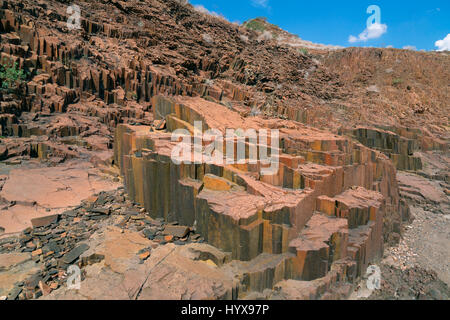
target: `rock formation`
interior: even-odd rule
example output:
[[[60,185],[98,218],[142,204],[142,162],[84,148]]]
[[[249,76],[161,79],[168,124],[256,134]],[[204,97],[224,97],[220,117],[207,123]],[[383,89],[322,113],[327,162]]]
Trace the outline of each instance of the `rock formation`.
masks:
[[[276,278],[269,277],[266,284],[256,283],[257,287],[249,290],[271,288],[279,281],[285,279],[313,280],[326,276],[335,263],[341,264],[346,260],[346,277],[354,278],[361,275],[370,263],[382,256],[383,240],[392,240],[399,228],[403,218],[408,219],[407,208],[399,200],[395,169],[386,156],[343,137],[334,135],[287,120],[281,121],[266,120],[259,117],[244,118],[224,106],[199,98],[154,96],[152,103],[155,118],[163,117],[173,130],[187,128],[193,133],[195,121],[201,121],[205,130],[209,128],[274,129],[280,130],[279,170],[274,174],[262,174],[260,168],[265,165],[259,157],[254,163],[244,159],[243,163],[230,165],[204,162],[193,162],[188,158],[178,164],[174,163],[171,152],[178,142],[171,141],[171,135],[148,126],[119,125],[116,130],[115,159],[120,168],[131,199],[144,207],[152,217],[194,226],[208,243],[230,253],[234,260],[249,261],[252,266],[263,254],[277,261]],[[237,149],[238,139],[232,139],[231,149]],[[253,143],[246,141],[249,154]],[[267,142],[258,141],[254,149]]]
[[[448,187],[448,137],[448,91],[435,89],[450,78],[448,55],[388,49],[342,49],[310,44],[305,52],[297,48],[306,44],[298,38],[294,44],[262,36],[262,30],[241,26],[195,11],[191,5],[175,0],[77,1],[81,11],[79,29],[68,28],[67,1],[0,0],[0,62],[3,69],[22,70],[25,74],[8,87],[9,79],[1,79],[0,102],[0,174],[0,236],[22,232],[19,237],[0,241],[0,281],[3,269],[8,288],[0,293],[12,299],[48,298],[227,299],[268,297],[293,299],[346,298],[369,265],[381,259],[384,246],[398,242],[403,222],[411,219],[407,203],[400,196],[396,169],[412,171],[443,181]],[[78,295],[63,287],[64,273],[70,263],[76,263],[86,271],[85,288]],[[127,198],[121,192],[77,206],[81,200],[115,188],[122,177]],[[180,147],[206,155],[217,150],[215,161],[185,155],[175,162],[172,154]],[[413,88],[404,66],[413,64],[416,75],[439,69],[429,83],[417,76]],[[214,129],[225,138],[210,137],[197,144],[195,137]],[[175,279],[171,292],[156,289],[168,285],[167,269]],[[269,136],[250,138],[249,131],[269,132]],[[18,271],[22,287],[9,281]],[[41,263],[46,271],[30,279]],[[121,287],[116,296],[110,295],[111,286]],[[51,172],[44,179],[39,177],[38,170]],[[237,155],[240,144],[244,147],[244,158]],[[37,190],[33,180],[46,184]],[[155,267],[155,271],[149,279],[143,276]],[[426,169],[423,161],[434,164]],[[232,149],[232,158],[224,156]],[[276,171],[268,171],[275,162]],[[390,99],[395,106],[385,104]]]

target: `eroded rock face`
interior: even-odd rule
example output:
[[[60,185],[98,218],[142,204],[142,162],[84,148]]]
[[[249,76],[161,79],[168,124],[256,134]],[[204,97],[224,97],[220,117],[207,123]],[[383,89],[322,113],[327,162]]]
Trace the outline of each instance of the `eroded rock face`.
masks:
[[[409,171],[419,171],[423,169],[423,164],[422,159],[418,153],[423,150],[423,152],[436,150],[444,153],[448,152],[449,143],[444,140],[430,136],[427,131],[413,128],[395,127],[387,127],[379,126],[378,128],[368,127],[359,127],[352,129],[342,129],[339,131],[354,138],[366,146],[380,151],[388,155],[396,166],[398,170]]]
[[[101,230],[90,241],[91,248],[83,256],[87,257],[95,253],[104,256],[101,262],[87,266],[84,270],[86,276],[79,290],[73,290],[64,287],[43,298],[46,299],[102,299],[151,300],[232,299],[236,295],[238,284],[231,273],[226,273],[213,262],[211,264],[206,262],[214,260],[218,262],[223,258],[223,253],[212,247],[205,244],[191,244],[184,246],[178,246],[171,244],[155,248],[148,259],[141,264],[137,255],[139,250],[157,244],[142,237],[139,233],[127,231],[122,233],[119,228],[111,226]]]
[[[124,176],[127,189],[131,198],[145,207],[153,218],[159,217],[195,226],[209,244],[231,253],[233,259],[249,262],[253,265],[263,255],[269,255],[276,276],[269,280],[263,276],[257,277],[256,285],[249,284],[248,290],[271,288],[278,281],[285,279],[312,280],[326,276],[335,262],[346,260],[353,278],[359,276],[368,264],[381,256],[384,239],[389,240],[395,227],[401,224],[402,218],[394,167],[384,155],[339,136],[303,126],[295,122],[266,120],[259,117],[245,118],[223,106],[198,98],[177,97],[171,98],[156,96],[154,100],[155,117],[160,116],[173,123],[172,129],[185,129],[189,132],[195,132],[194,121],[201,121],[206,129],[216,128],[224,133],[226,128],[256,129],[261,128],[279,129],[279,169],[273,175],[261,174],[261,158],[252,164],[248,161],[241,164],[187,163],[190,158],[176,165],[171,155],[178,142],[171,140],[170,133],[152,130],[151,127],[122,125],[117,127],[115,156]],[[232,140],[232,145],[237,148],[237,140]],[[260,272],[268,272],[265,267]]]
[[[402,220],[409,220],[409,209],[399,197],[395,169],[418,170],[422,166],[417,151],[448,150],[448,91],[437,88],[448,79],[448,59],[444,55],[373,49],[347,49],[330,52],[313,45],[311,53],[303,53],[279,40],[261,38],[258,33],[197,12],[191,6],[175,0],[82,2],[81,30],[67,29],[67,7],[58,1],[3,0],[0,11],[0,60],[3,65],[14,63],[27,73],[26,80],[16,88],[0,92],[0,154],[0,160],[14,166],[36,159],[48,165],[45,177],[34,170],[26,177],[16,171],[0,176],[2,207],[0,214],[0,235],[21,230],[33,224],[29,219],[57,214],[95,192],[110,188],[97,185],[97,170],[116,174],[109,156],[114,143],[114,164],[119,165],[130,198],[145,207],[152,217],[182,223],[180,235],[193,228],[211,245],[193,250],[162,246],[151,254],[135,252],[149,242],[137,236],[108,230],[106,239],[96,234],[88,254],[105,255],[101,263],[87,266],[86,289],[78,294],[71,291],[54,293],[53,298],[89,298],[93,299],[160,298],[186,299],[259,297],[272,288],[278,293],[265,298],[338,298],[346,296],[351,282],[381,255],[384,241],[393,242],[399,239]],[[262,162],[231,165],[204,163],[173,163],[170,155],[178,143],[171,141],[171,132],[180,129],[195,133],[194,121],[201,121],[204,129],[279,129],[279,169],[276,174],[261,174]],[[390,68],[394,65],[416,66],[419,74],[435,74],[434,81],[413,79],[418,88],[409,88],[404,72],[405,83],[388,87],[380,72],[396,76],[401,71]],[[437,161],[436,170],[429,170],[428,174],[448,180],[448,161]],[[70,218],[70,224],[106,214],[83,211]],[[91,162],[77,169],[65,166],[73,160]],[[412,195],[426,190],[411,190],[402,178],[402,190]],[[139,256],[149,259],[131,273]],[[48,259],[45,253],[34,247],[37,259]],[[334,133],[348,134],[367,147]],[[156,233],[153,226],[143,231],[151,238]],[[41,180],[45,186],[36,189],[31,180]],[[143,277],[151,266],[156,270],[147,280]],[[134,215],[127,213],[120,224],[125,225]],[[317,130],[297,122],[331,130]],[[71,243],[67,250],[78,248],[78,243]],[[174,280],[167,279],[167,270],[173,273]],[[258,140],[257,150],[267,143]],[[172,291],[161,290],[170,284]],[[396,103],[395,109],[385,102]],[[387,122],[389,127],[376,125]],[[237,139],[229,141],[234,147]]]

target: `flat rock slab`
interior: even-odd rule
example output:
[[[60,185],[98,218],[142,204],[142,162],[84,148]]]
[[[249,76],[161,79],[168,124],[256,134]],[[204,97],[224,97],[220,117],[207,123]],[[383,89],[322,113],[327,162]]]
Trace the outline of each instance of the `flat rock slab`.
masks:
[[[52,215],[36,218],[31,219],[31,223],[34,228],[40,227],[44,227],[57,222],[59,218],[59,214],[54,214],[56,215]]]
[[[86,251],[89,249],[89,245],[85,244],[80,244],[82,245],[79,245],[73,249],[62,258],[62,261],[67,264],[69,264],[73,262],[79,257]]]
[[[153,242],[145,238],[139,233],[126,230],[122,231],[120,228],[113,226],[109,226],[104,229],[94,234],[89,241],[90,248],[82,257],[96,254],[104,256],[104,260],[105,266],[109,267],[112,271],[119,273],[123,273],[130,268],[140,262],[139,260],[138,253],[143,249],[150,247],[153,243]]]
[[[231,253],[227,253],[222,251],[217,248],[212,246],[205,243],[192,243],[188,245],[189,250],[196,256],[193,260],[213,261],[215,265],[220,266],[231,261]]]
[[[439,186],[438,184],[420,176],[413,174],[402,172],[397,172],[397,178],[401,190],[407,193],[410,193],[418,195],[431,202],[438,203],[448,202],[448,198]]]
[[[109,215],[110,213],[110,209],[108,208],[95,208],[93,209],[89,209],[88,212],[92,214],[90,215]]]
[[[150,246],[155,243],[146,239],[138,232],[125,231],[113,226],[108,226],[96,233],[89,241],[91,248],[84,253],[82,257],[95,253],[105,255],[104,259],[83,269],[86,273],[86,278],[81,283],[80,290],[72,290],[64,286],[41,298],[48,300],[74,300],[87,299],[91,300],[108,299],[112,300],[121,299],[141,300],[154,299],[210,299],[231,298],[236,283],[231,273],[205,261],[199,260],[199,252],[211,252],[208,256],[218,256],[218,260],[224,260],[222,256],[217,254],[213,248],[208,248],[208,244],[179,246],[169,244],[155,248],[145,262],[141,261],[138,256],[139,251]]]
[[[78,161],[72,161],[56,167],[30,168],[20,168],[11,170],[0,193],[0,198],[8,202],[17,204],[0,210],[0,227],[4,230],[2,234],[6,235],[20,232],[28,227],[33,226],[31,220],[34,219],[34,226],[46,224],[53,219],[55,214],[59,214],[75,206],[79,205],[81,201],[99,192],[115,190],[121,185],[107,177],[90,163]],[[49,220],[40,218],[50,216]]]
[[[15,288],[15,283],[19,282],[24,281],[33,275],[40,271],[40,265],[31,260],[31,253],[12,253],[10,254],[0,254],[0,270],[0,280],[0,296],[9,296],[8,299],[15,298],[13,297],[21,292],[13,292]]]
[[[29,253],[10,253],[6,254],[0,254],[0,271],[8,270],[29,260],[31,260],[31,254]]]
[[[183,238],[190,232],[190,228],[185,226],[173,226],[167,225],[169,226],[166,226],[163,232],[164,235],[171,235],[175,237]]]
[[[104,262],[85,267],[86,275],[86,279],[81,282],[81,286],[79,290],[69,289],[65,286],[52,292],[48,295],[40,298],[42,300],[126,300],[130,299],[125,289],[122,284],[123,280],[123,275],[117,273],[106,267],[105,268]]]
[[[317,293],[317,284],[312,281],[283,280],[274,287],[276,293],[273,299],[278,300],[315,300]]]
[[[5,229],[3,234],[0,233],[0,237],[4,236],[6,237],[12,234],[18,233],[29,227],[32,227],[31,219],[62,213],[65,209],[54,209],[50,212],[46,211],[46,209],[41,207],[36,206],[32,207],[21,205],[16,205],[0,211],[0,226]]]
[[[140,292],[137,299],[142,300],[192,300],[215,299],[231,299],[236,284],[231,273],[212,265],[206,261],[200,261],[192,260],[191,252],[189,245],[183,246],[177,246],[170,244],[158,248],[146,262],[151,271]]]
[[[0,193],[1,197],[8,201],[12,201],[28,203],[37,203],[37,205],[47,208],[57,208],[75,206],[85,199],[92,195],[101,191],[108,191],[117,188],[119,184],[101,178],[99,171],[90,164],[81,162],[75,162],[49,168],[21,169],[10,170],[9,177]]]

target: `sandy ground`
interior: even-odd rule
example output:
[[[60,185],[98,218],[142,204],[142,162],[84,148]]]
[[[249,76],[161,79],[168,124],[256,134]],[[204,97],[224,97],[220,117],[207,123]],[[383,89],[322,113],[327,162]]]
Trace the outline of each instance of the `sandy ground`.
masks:
[[[404,250],[411,263],[415,263],[426,269],[430,269],[436,272],[440,279],[450,286],[450,214],[443,215],[424,210],[417,207],[410,207],[415,218],[414,222],[408,227],[400,246],[398,249]]]

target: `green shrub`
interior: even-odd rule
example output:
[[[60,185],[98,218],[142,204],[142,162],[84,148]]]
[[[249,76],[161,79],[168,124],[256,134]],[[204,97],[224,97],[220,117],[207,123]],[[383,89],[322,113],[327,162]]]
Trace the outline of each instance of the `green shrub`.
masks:
[[[14,88],[17,82],[18,81],[23,82],[26,78],[26,76],[23,70],[19,69],[18,63],[17,63],[12,66],[2,65],[0,65],[0,78],[2,85],[2,89],[7,89]]]
[[[265,27],[263,22],[258,19],[254,19],[246,23],[245,26],[249,29],[250,29],[263,32],[264,30],[265,32]]]
[[[308,55],[309,53],[307,49],[305,48],[299,48],[298,51],[304,55]]]
[[[402,83],[404,81],[400,78],[397,78],[393,80],[392,83],[393,85],[397,85]]]

